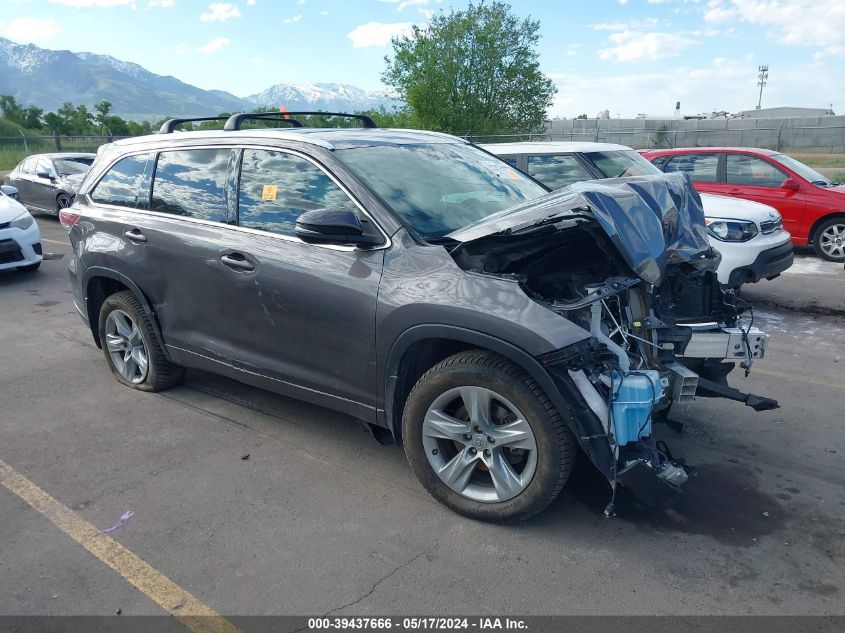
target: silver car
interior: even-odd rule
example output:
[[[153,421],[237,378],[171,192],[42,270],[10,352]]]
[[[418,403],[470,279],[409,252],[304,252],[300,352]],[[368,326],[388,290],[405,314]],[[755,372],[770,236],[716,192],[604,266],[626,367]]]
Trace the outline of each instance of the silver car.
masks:
[[[60,210],[71,205],[81,182],[96,157],[94,153],[52,153],[31,155],[19,163],[9,175],[8,184],[17,188],[20,201],[31,211],[39,211],[57,215]]]

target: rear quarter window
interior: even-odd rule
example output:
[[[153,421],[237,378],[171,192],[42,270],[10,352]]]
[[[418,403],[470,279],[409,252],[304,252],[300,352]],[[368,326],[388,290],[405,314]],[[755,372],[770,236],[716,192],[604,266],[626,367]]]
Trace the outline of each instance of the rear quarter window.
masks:
[[[595,179],[581,164],[575,156],[563,154],[564,155],[528,155],[528,173],[536,179],[551,189],[560,189],[580,181]]]
[[[718,178],[718,154],[712,153],[695,153],[693,154],[682,154],[672,156],[663,167],[663,171],[668,173],[675,172],[680,172],[688,174],[693,181],[700,182],[717,182]]]

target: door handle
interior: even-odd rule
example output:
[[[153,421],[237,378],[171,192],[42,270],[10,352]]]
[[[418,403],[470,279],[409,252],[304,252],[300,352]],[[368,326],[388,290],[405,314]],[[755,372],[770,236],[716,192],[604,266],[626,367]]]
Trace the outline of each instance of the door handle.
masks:
[[[131,241],[136,242],[147,242],[147,237],[142,233],[140,229],[134,228],[129,230],[125,231],[124,236]]]
[[[239,253],[231,253],[220,257],[220,261],[229,268],[239,271],[251,271],[255,269],[255,265],[243,255]]]

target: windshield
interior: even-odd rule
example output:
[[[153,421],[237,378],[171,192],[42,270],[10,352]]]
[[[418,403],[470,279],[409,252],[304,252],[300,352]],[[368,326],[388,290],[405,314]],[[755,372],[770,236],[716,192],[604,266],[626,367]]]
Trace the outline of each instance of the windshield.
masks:
[[[366,146],[337,150],[336,156],[355,172],[391,209],[398,217],[426,239],[440,237],[519,203],[545,195],[547,190],[506,163],[471,145],[455,143]]]
[[[81,157],[79,158],[70,158],[54,159],[53,163],[59,174],[65,176],[75,174],[83,174],[87,172],[93,162],[93,158]]]
[[[645,159],[638,152],[631,150],[616,150],[614,151],[606,151],[585,153],[586,157],[608,178],[643,176],[661,174],[660,170]]]
[[[813,184],[826,185],[832,184],[830,179],[813,169],[789,156],[782,154],[776,154],[771,156],[771,158],[795,172],[800,176]]]

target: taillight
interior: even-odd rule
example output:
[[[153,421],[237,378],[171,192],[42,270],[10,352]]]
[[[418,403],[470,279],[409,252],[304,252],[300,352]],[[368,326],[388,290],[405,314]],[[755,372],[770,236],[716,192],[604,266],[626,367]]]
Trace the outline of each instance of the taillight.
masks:
[[[66,208],[59,211],[59,218],[60,222],[65,229],[69,230],[77,223],[81,216],[81,214],[73,211],[69,208]]]

